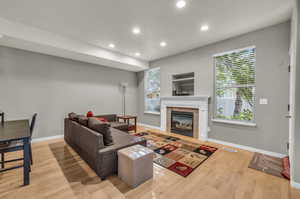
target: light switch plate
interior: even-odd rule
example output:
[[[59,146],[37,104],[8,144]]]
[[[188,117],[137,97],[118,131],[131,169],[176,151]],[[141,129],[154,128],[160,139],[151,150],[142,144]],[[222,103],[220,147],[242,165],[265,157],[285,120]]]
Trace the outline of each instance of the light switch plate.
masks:
[[[267,105],[268,103],[268,99],[266,98],[260,98],[259,103],[262,105]]]

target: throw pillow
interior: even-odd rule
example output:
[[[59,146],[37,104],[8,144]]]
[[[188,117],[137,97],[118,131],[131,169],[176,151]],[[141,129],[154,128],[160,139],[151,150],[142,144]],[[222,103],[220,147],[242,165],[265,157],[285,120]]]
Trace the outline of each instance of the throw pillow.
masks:
[[[82,115],[78,116],[78,121],[81,125],[88,126],[88,117],[84,116],[85,115]]]
[[[86,115],[88,117],[93,117],[94,115],[92,111],[88,111]]]
[[[99,117],[101,118],[95,118],[98,120],[103,122],[107,122],[109,121],[105,118]]]
[[[88,120],[88,127],[93,130],[102,134],[103,138],[104,145],[107,146],[113,145],[113,139],[111,135],[110,126],[110,124],[106,122],[99,121],[97,118],[91,117]]]

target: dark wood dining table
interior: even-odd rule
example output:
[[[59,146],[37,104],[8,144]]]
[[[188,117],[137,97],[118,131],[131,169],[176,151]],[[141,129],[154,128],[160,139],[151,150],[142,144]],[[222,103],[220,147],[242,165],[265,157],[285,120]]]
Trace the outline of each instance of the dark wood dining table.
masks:
[[[29,150],[30,134],[30,129],[29,120],[18,120],[14,121],[5,121],[3,125],[0,124],[0,142],[21,141],[23,142],[23,152],[24,158],[23,173],[24,185],[29,185],[30,181],[30,154]]]

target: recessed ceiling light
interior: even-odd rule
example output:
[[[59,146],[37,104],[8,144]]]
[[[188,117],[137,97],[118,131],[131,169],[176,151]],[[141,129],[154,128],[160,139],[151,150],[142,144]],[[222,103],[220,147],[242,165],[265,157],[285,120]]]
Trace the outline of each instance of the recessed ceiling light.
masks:
[[[115,48],[115,46],[112,42],[111,44],[109,44],[110,49],[111,48]]]
[[[180,1],[177,1],[176,6],[177,8],[181,8],[180,9],[185,7],[186,5],[186,1],[182,0],[178,0]]]
[[[136,35],[141,33],[141,32],[140,28],[136,27],[132,29],[133,34],[137,34]]]
[[[201,27],[201,31],[207,31],[209,28],[209,26],[207,25],[202,25]]]
[[[161,43],[160,41],[160,46],[163,47],[164,47],[168,44],[164,41],[162,41]]]
[[[135,56],[139,57],[141,55],[138,51],[137,53],[136,51]]]

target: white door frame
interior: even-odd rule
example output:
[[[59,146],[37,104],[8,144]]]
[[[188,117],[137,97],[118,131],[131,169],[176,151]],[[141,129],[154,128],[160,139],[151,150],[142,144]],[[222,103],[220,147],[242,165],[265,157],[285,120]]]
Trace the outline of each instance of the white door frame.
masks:
[[[293,11],[293,14],[291,22],[291,34],[290,53],[289,51],[290,57],[290,86],[289,90],[290,96],[289,102],[290,106],[289,116],[291,117],[289,120],[289,149],[290,165],[290,169],[291,183],[293,182],[294,170],[295,170],[294,159],[294,145],[295,125],[295,106],[296,86],[296,68],[297,42],[296,37],[297,39],[297,23],[296,25],[297,19],[297,11]]]

